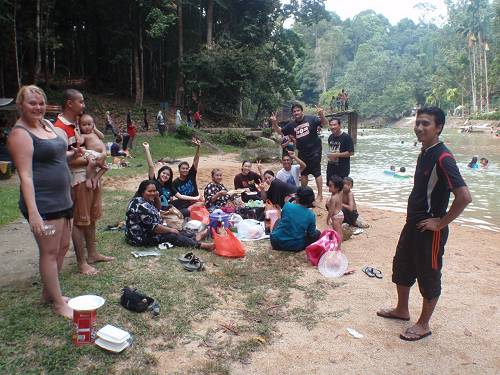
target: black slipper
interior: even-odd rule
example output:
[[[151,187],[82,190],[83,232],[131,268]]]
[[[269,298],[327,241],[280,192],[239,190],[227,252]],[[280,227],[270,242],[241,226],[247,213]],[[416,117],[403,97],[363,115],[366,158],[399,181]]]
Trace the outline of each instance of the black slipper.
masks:
[[[195,256],[193,252],[189,252],[184,255],[178,258],[178,260],[182,263],[189,263]]]
[[[373,269],[370,267],[366,267],[361,270],[369,277],[372,278],[376,276],[373,272]]]
[[[433,333],[430,331],[425,333],[421,335],[411,332],[405,331],[405,334],[409,334],[416,336],[414,337],[408,337],[404,336],[404,334],[400,334],[400,339],[404,340],[405,341],[417,341],[422,339],[431,335]]]
[[[202,271],[204,267],[203,264],[203,263],[199,258],[195,257],[193,257],[189,263],[185,263],[184,265],[184,269],[190,272],[197,271]]]
[[[409,318],[405,318],[397,316],[391,315],[385,315],[379,312],[376,312],[377,316],[388,319],[400,320],[404,321],[408,321],[411,319]]]

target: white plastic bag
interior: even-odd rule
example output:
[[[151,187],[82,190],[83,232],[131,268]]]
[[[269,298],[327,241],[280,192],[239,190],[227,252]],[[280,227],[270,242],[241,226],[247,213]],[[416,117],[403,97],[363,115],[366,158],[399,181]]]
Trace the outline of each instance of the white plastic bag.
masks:
[[[264,228],[262,226],[259,221],[252,219],[245,219],[241,221],[241,222],[237,224],[238,237],[241,239],[258,239],[264,236],[265,234]]]

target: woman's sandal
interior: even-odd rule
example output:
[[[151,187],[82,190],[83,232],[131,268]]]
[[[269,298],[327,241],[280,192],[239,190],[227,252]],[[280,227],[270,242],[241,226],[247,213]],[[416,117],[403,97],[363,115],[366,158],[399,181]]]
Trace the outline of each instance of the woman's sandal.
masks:
[[[184,265],[184,269],[190,272],[197,271],[202,271],[204,268],[203,262],[198,258],[197,257],[193,257],[189,263],[185,263]]]
[[[189,263],[195,256],[196,255],[192,252],[189,252],[184,255],[178,258],[178,260],[182,263]]]

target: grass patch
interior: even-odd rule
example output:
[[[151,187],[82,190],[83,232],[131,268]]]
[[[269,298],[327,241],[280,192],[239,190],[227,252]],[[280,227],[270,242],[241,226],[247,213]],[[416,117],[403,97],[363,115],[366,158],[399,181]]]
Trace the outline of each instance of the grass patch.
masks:
[[[270,251],[269,242],[259,242],[247,245],[247,256],[242,259],[226,259],[198,250],[178,248],[162,251],[162,257],[134,259],[130,254],[135,248],[126,243],[123,232],[112,232],[104,230],[108,225],[124,220],[125,209],[131,196],[129,191],[104,191],[103,201],[104,214],[97,227],[97,247],[100,252],[117,257],[113,263],[98,264],[99,274],[91,278],[77,275],[75,266],[64,269],[59,278],[65,295],[72,296],[87,294],[102,295],[107,302],[98,312],[97,327],[112,324],[127,330],[134,336],[134,345],[118,356],[92,346],[77,348],[71,344],[72,323],[53,315],[49,307],[40,303],[41,283],[38,277],[34,278],[31,286],[23,289],[8,287],[0,290],[0,373],[100,374],[113,373],[135,374],[164,373],[166,369],[160,369],[156,352],[184,351],[184,344],[195,341],[198,355],[203,359],[203,364],[193,369],[179,369],[180,373],[228,374],[230,361],[247,362],[251,354],[272,340],[278,322],[289,319],[292,314],[288,305],[292,288],[299,288],[295,281],[302,275],[301,267],[304,263],[303,255]],[[166,138],[141,136],[136,139],[135,158],[131,160],[132,167],[110,171],[109,175],[122,177],[144,174],[146,168],[141,143],[148,140],[155,160],[165,156],[174,158],[193,154],[194,148],[187,142],[168,135]],[[118,304],[121,288],[131,285],[160,302],[160,316],[154,320],[149,313],[139,314],[127,311]],[[206,272],[187,273],[176,259],[189,250],[195,251],[206,262]],[[17,188],[13,187],[9,190],[16,198],[9,197],[6,201],[17,201]],[[221,323],[227,324],[231,329],[225,330]],[[210,319],[214,313],[218,320]]]
[[[19,194],[19,187],[16,185],[4,184],[2,183],[0,191],[0,225],[6,224],[11,222],[15,220],[20,217],[20,214],[18,206]]]

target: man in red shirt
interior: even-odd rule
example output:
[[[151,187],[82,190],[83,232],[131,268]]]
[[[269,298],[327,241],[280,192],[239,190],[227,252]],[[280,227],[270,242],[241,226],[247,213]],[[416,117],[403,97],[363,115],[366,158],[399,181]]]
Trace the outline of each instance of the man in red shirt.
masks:
[[[85,184],[85,174],[86,166],[88,161],[82,157],[70,161],[70,168],[72,175],[73,222],[72,239],[77,259],[78,269],[80,273],[87,275],[93,275],[97,273],[97,269],[91,266],[92,263],[103,261],[112,261],[114,258],[97,253],[95,241],[95,223],[102,215],[101,189],[100,186],[95,189],[88,189]],[[77,124],[78,117],[82,114],[85,107],[83,95],[78,91],[73,89],[69,89],[64,92],[63,114],[59,114],[54,125],[64,130],[68,137],[68,146],[80,146]],[[85,247],[87,250],[87,259],[85,256]]]

